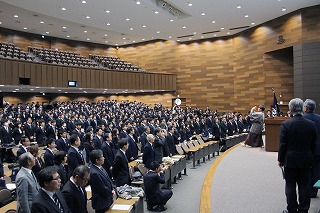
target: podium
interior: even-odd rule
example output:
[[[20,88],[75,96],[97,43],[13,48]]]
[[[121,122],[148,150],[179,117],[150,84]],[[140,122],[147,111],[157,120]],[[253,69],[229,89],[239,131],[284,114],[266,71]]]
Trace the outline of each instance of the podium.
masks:
[[[273,118],[267,118],[264,120],[265,124],[265,150],[271,152],[278,152],[278,148],[280,139],[280,131],[281,123],[286,120],[290,118],[288,117],[277,117]]]

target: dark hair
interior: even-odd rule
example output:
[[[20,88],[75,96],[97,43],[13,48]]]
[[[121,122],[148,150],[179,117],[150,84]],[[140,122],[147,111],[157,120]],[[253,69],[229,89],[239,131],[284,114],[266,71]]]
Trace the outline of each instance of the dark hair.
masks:
[[[54,156],[54,163],[58,165],[60,165],[63,161],[66,156],[66,153],[63,151],[59,151],[55,153]]]
[[[88,131],[85,135],[84,140],[85,142],[89,142],[90,144],[91,138],[91,133],[89,132]]]
[[[22,143],[23,143],[27,140],[25,139],[30,139],[25,136],[22,136],[21,140],[19,141]]]
[[[77,140],[79,136],[76,134],[72,134],[69,139],[70,144],[73,145],[74,145]]]
[[[155,134],[156,136],[158,132],[159,133],[161,130],[158,126],[155,130]]]
[[[127,138],[126,138],[121,138],[118,142],[118,146],[121,150],[126,144],[127,146],[128,140]]]
[[[96,160],[103,156],[103,152],[99,149],[97,150],[95,150],[91,151],[90,155],[90,159],[93,164],[96,164]]]
[[[43,169],[38,173],[38,178],[39,184],[42,188],[43,187],[45,186],[45,182],[51,182],[53,179],[53,174],[57,173],[57,169],[53,166],[48,166],[50,167],[46,167]]]
[[[63,133],[68,132],[64,129],[60,129],[58,132],[58,133],[61,137]]]
[[[52,143],[55,142],[55,139],[51,138],[47,138],[46,142],[46,146],[47,146]]]
[[[102,129],[101,127],[97,127],[95,131],[96,134],[99,130],[103,130]]]
[[[113,138],[115,136],[117,136],[118,130],[119,129],[115,128],[112,130],[112,134]]]
[[[170,131],[175,128],[173,126],[169,126],[168,129],[168,131]]]
[[[73,172],[72,176],[74,177],[76,176],[80,176],[78,177],[83,178],[85,174],[90,173],[90,170],[88,166],[84,165],[81,165],[77,166]]]
[[[265,106],[263,105],[259,105],[259,107],[263,113],[264,109],[265,111]]]
[[[37,155],[39,151],[39,147],[38,144],[36,144],[28,147],[28,151],[34,156],[36,153]]]
[[[131,126],[127,128],[127,133],[130,134],[130,132],[133,132],[131,131],[135,129]]]
[[[157,161],[153,161],[152,163],[151,161],[150,168],[150,169],[154,171],[158,168],[160,167],[160,163]]]

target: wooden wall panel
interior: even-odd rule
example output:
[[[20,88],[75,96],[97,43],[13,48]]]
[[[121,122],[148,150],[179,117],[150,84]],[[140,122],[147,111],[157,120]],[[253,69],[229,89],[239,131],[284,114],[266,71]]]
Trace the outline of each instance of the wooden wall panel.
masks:
[[[0,84],[2,85],[6,84],[6,60],[0,59],[0,76],[1,76],[0,80]]]
[[[32,63],[30,63],[30,85],[36,85],[37,83],[37,72],[36,68],[37,70],[36,66],[40,66]]]
[[[11,85],[13,84],[12,74],[14,71],[13,72],[14,67],[12,66],[12,62],[10,61],[6,61],[6,65],[5,74],[6,84]]]
[[[48,79],[47,72],[47,65],[41,65],[41,81],[40,86],[48,86],[47,83],[47,77]]]
[[[27,78],[31,78],[31,65],[34,63],[20,63],[19,66],[19,71],[20,73],[20,69],[25,69],[25,73],[24,77]]]
[[[51,69],[52,75],[52,86],[54,87],[58,87],[58,66],[52,66],[52,71]]]

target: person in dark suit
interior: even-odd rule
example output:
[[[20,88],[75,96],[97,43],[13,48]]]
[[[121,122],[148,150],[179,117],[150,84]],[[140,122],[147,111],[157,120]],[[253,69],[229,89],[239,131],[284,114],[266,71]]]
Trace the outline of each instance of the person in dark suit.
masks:
[[[29,145],[30,147],[30,141],[27,137],[23,137],[21,140],[21,145],[17,151],[17,157],[18,157],[22,154],[27,152],[28,150]]]
[[[56,142],[56,148],[60,151],[64,151],[66,153],[68,152],[69,146],[70,146],[69,141],[67,138],[67,134],[66,130],[59,130],[59,134],[60,136],[58,140]]]
[[[102,127],[98,127],[97,129],[96,127],[95,136],[93,138],[94,148],[97,149],[101,149],[101,145],[103,144],[104,140],[102,136],[103,132],[101,128]]]
[[[145,125],[145,126],[141,128],[143,128],[143,132],[140,136],[139,140],[141,144],[141,150],[142,154],[144,152],[144,148],[145,144],[149,143],[148,142],[147,139],[147,135],[150,134],[150,127],[149,127]]]
[[[64,186],[62,190],[62,193],[71,212],[82,213],[88,213],[87,208],[87,195],[85,189],[85,187],[90,179],[90,170],[87,166],[83,165],[79,165],[81,166],[76,167],[73,173],[73,174]]]
[[[39,148],[37,144],[36,145],[30,146],[28,149],[29,152],[34,156],[35,160],[35,164],[32,168],[32,170],[36,177],[37,177],[39,172],[40,172],[42,168],[43,169],[45,165],[41,157],[39,157]]]
[[[44,155],[44,159],[45,165],[46,167],[51,166],[55,165],[54,164],[54,150],[56,146],[55,141],[53,138],[48,138],[46,141],[46,147],[47,147],[45,152]]]
[[[138,149],[137,144],[134,138],[135,131],[133,127],[130,126],[127,130],[128,137],[128,149],[126,151],[126,155],[129,162],[133,161],[138,158]]]
[[[79,147],[81,142],[79,136],[75,134],[72,134],[69,139],[71,146],[68,151],[67,159],[68,165],[68,177],[70,178],[75,168],[80,165],[84,165],[85,163],[81,150],[79,150]]]
[[[278,163],[281,168],[284,167],[284,177],[286,182],[285,191],[287,199],[287,210],[284,210],[283,213],[301,212],[307,213],[310,206],[310,198],[311,190],[310,186],[311,176],[310,168],[314,160],[317,136],[317,130],[314,122],[305,118],[302,116],[303,110],[303,100],[296,98],[289,101],[289,110],[294,116],[290,119],[282,122],[280,132],[280,139],[278,155]],[[299,204],[297,201],[296,188],[298,184]]]
[[[169,126],[168,128],[168,132],[166,138],[166,142],[169,148],[169,155],[171,158],[171,156],[175,155],[175,144],[173,135],[174,133],[174,128],[173,126]]]
[[[89,181],[92,191],[92,206],[96,213],[103,213],[107,210],[109,209],[113,202],[113,198],[114,198],[116,194],[111,180],[107,173],[102,166],[104,163],[104,159],[103,154],[101,150],[93,150],[90,155],[90,159],[92,163],[92,165],[90,168],[90,181]]]
[[[39,146],[43,146],[45,144],[45,140],[46,136],[45,138],[46,133],[45,124],[44,120],[40,120],[39,122],[39,126],[36,130],[35,132],[36,136],[36,140]]]
[[[165,178],[161,168],[159,162],[155,161],[153,162],[152,162],[150,166],[150,170],[143,176],[145,192],[147,201],[147,209],[151,211],[158,211],[158,212],[167,210],[165,206],[168,200],[172,197],[173,193],[171,189],[160,189],[159,183],[160,184],[164,184],[165,182]]]
[[[26,124],[24,126],[25,136],[29,138],[30,141],[34,141],[34,137],[35,129],[34,125],[32,125],[32,119],[33,118],[29,117],[28,116]]]
[[[304,103],[304,112],[303,117],[304,117],[315,122],[317,131],[317,138],[315,154],[315,159],[312,166],[311,173],[311,185],[312,189],[311,198],[313,198],[317,197],[318,189],[312,187],[320,178],[320,115],[316,114],[314,111],[316,107],[316,102],[310,99],[306,99]]]
[[[156,137],[155,135],[155,140],[153,146],[155,154],[155,160],[161,163],[162,163],[162,159],[164,155],[163,152],[164,143],[161,137],[161,130],[160,128],[156,128],[155,131]]]
[[[15,144],[18,145],[21,139],[24,134],[22,128],[22,124],[21,122],[17,122],[16,124],[16,128],[13,129],[12,136],[14,139]]]
[[[114,160],[115,157],[113,151],[112,143],[112,138],[111,133],[106,133],[106,141],[102,143],[101,149],[103,153],[104,158],[105,158],[103,166],[104,168],[107,172],[110,178],[112,179],[112,172]]]
[[[228,132],[226,117],[223,117],[220,124],[220,131],[221,129],[220,133],[220,137],[222,138],[225,138]]]
[[[31,210],[32,213],[60,213],[62,212],[67,213],[71,213],[64,198],[59,189],[60,189],[61,181],[59,175],[54,167],[50,166],[45,168],[39,172],[38,177],[39,184],[41,188],[38,193],[35,197],[32,203]]]
[[[119,149],[115,157],[114,164],[112,171],[113,177],[115,181],[116,186],[122,186],[126,184],[130,185],[130,178],[128,162],[127,158],[125,154],[127,149],[128,149],[128,140],[127,138],[123,138],[118,141],[118,143]]]
[[[143,161],[143,165],[144,164],[146,168],[150,169],[151,162],[152,163],[155,159],[155,153],[153,147],[153,145],[155,138],[152,134],[148,134],[147,137],[147,142],[144,147],[144,153],[142,157]]]
[[[67,181],[67,173],[65,167],[65,165],[67,161],[66,153],[63,151],[59,151],[54,154],[54,166],[56,169],[59,175],[61,180],[61,184],[60,188],[62,188]]]
[[[46,137],[48,138],[52,138],[56,140],[57,139],[57,135],[58,131],[57,133],[56,121],[54,120],[52,120],[50,124],[49,122],[49,124],[46,131]]]
[[[90,156],[89,158],[91,151],[95,150],[94,149],[93,136],[91,132],[87,132],[85,135],[84,140],[84,149],[86,153],[86,159],[85,159],[88,164],[90,161]]]

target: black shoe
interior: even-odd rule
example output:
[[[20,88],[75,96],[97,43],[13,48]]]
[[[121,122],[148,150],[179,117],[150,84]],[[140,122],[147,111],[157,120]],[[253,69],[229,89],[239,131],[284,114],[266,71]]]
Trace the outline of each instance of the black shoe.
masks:
[[[160,208],[161,211],[165,211],[167,208],[163,205],[159,205],[158,208]]]

